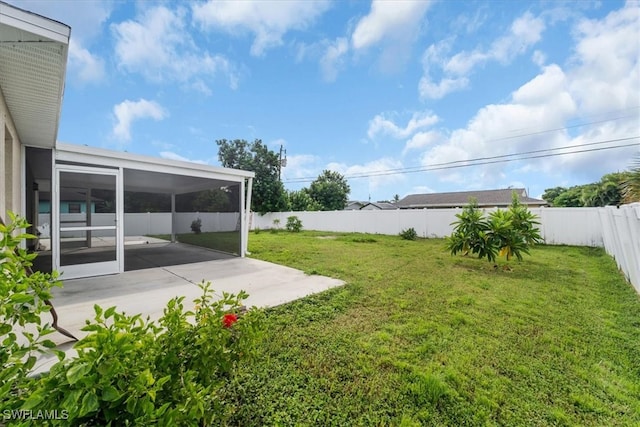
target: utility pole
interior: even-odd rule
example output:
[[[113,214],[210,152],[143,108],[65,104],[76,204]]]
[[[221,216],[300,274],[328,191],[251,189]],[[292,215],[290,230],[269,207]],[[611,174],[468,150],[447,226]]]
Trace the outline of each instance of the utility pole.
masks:
[[[280,149],[279,155],[278,172],[278,179],[281,180],[281,169],[282,167],[286,167],[287,163],[286,153],[286,149],[283,150],[283,146],[281,144]],[[283,152],[284,154],[284,159],[283,156]]]

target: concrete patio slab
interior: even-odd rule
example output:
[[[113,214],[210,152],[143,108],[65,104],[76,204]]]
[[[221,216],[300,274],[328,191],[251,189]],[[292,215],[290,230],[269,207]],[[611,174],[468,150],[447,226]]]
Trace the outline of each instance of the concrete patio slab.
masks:
[[[169,300],[178,296],[185,296],[185,307],[190,309],[194,298],[201,296],[201,290],[197,285],[203,281],[210,281],[216,294],[221,296],[223,291],[236,294],[243,289],[250,295],[245,304],[249,307],[271,307],[285,303],[344,284],[341,280],[315,275],[307,275],[302,271],[250,258],[231,258],[218,260],[130,271],[116,275],[64,281],[64,287],[53,289],[53,302],[59,317],[59,325],[81,339],[85,334],[81,329],[87,320],[94,317],[94,303],[105,309],[115,305],[118,311],[133,315],[140,313],[155,320],[162,316],[164,307]],[[54,333],[50,338],[64,351],[73,356],[72,344],[62,334]],[[43,357],[37,364],[37,372],[45,371],[56,361],[51,357]]]

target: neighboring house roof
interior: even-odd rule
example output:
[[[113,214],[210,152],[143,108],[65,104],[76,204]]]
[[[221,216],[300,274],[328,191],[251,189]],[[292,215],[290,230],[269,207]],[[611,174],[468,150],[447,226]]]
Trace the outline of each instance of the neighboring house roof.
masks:
[[[357,210],[359,209],[368,203],[369,202],[355,201],[348,201],[346,207],[345,206],[344,210]]]
[[[479,206],[484,207],[498,207],[510,205],[512,200],[512,193],[515,192],[519,195],[520,202],[526,205],[533,206],[541,206],[548,205],[547,201],[528,197],[526,190],[523,188],[507,188],[509,189],[487,190],[456,192],[421,194],[414,194],[406,196],[397,203],[398,207],[402,209],[421,208],[439,208],[462,207],[468,204],[471,197],[475,198]]]
[[[384,202],[369,202],[360,208],[360,210],[374,209],[377,210],[392,210],[399,209],[397,208],[399,207],[392,203]]]

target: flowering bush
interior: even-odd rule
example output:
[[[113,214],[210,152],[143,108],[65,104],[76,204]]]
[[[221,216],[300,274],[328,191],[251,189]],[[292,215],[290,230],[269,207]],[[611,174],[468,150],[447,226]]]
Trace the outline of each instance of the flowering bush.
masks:
[[[95,317],[82,329],[89,334],[76,343],[77,357],[64,360],[64,353],[57,352],[60,359],[49,372],[37,377],[29,377],[36,360],[32,353],[54,347],[54,343],[41,337],[53,331],[48,325],[41,325],[40,314],[48,309],[42,300],[50,298],[50,287],[57,284],[56,275],[35,274],[28,276],[25,270],[35,257],[17,249],[21,240],[31,236],[23,234],[14,237],[14,230],[27,227],[26,221],[12,217],[13,223],[7,226],[1,225],[2,239],[0,243],[0,336],[2,340],[0,351],[0,416],[18,411],[23,414],[56,409],[65,416],[58,420],[46,420],[51,425],[200,425],[223,424],[233,409],[221,399],[221,390],[230,384],[239,365],[252,358],[260,341],[264,314],[261,310],[251,309],[247,311],[241,303],[248,295],[244,292],[234,295],[223,292],[221,298],[215,298],[210,283],[201,283],[202,296],[194,301],[197,308],[194,312],[185,310],[183,296],[168,301],[163,315],[157,322],[117,312],[115,307],[104,308],[94,305]],[[15,425],[31,425],[31,420],[12,420]],[[17,336],[22,330],[25,340],[18,341]]]

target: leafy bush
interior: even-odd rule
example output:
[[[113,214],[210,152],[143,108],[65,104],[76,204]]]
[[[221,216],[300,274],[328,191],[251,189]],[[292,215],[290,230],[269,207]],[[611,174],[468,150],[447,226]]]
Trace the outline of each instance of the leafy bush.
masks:
[[[542,241],[538,228],[535,226],[539,224],[535,217],[525,206],[521,204],[515,191],[512,196],[512,203],[507,211],[499,209],[489,214],[488,220],[479,209],[475,200],[471,198],[469,204],[464,208],[462,213],[455,215],[459,219],[451,225],[455,225],[454,232],[451,236],[447,237],[447,248],[453,256],[459,252],[465,255],[470,253],[477,254],[479,258],[486,258],[491,262],[495,262],[497,257],[504,256],[508,262],[514,256],[519,260],[523,259],[522,254],[529,254],[529,247]]]
[[[191,226],[190,226],[192,231],[196,234],[200,234],[201,232],[202,222],[200,218],[196,218],[198,219],[192,221]]]
[[[209,425],[223,422],[231,410],[218,396],[219,390],[230,381],[238,364],[252,356],[261,333],[262,312],[254,309],[244,313],[241,300],[248,296],[243,291],[236,296],[224,292],[221,299],[215,300],[209,283],[202,283],[203,296],[195,300],[195,311],[185,311],[182,297],[172,299],[165,308],[163,317],[157,322],[142,319],[140,315],[129,316],[123,313],[117,313],[114,306],[105,310],[95,304],[95,319],[82,329],[90,333],[76,344],[77,358],[58,363],[34,385],[28,398],[23,401],[21,410],[61,407],[69,412],[64,424],[105,425]]]
[[[404,228],[400,233],[399,232],[400,237],[405,240],[416,240],[417,238],[417,234],[416,230],[412,227],[405,230]]]
[[[27,269],[35,256],[19,248],[20,242],[32,235],[13,233],[28,226],[25,220],[10,214],[12,222],[8,225],[0,224],[0,340],[0,416],[6,417],[7,411],[36,414],[56,408],[61,419],[47,421],[52,425],[200,425],[223,424],[233,411],[233,406],[221,398],[222,390],[229,387],[240,364],[250,361],[255,354],[261,337],[264,314],[261,310],[246,310],[241,302],[248,296],[244,291],[236,295],[222,293],[221,299],[214,296],[210,283],[201,283],[203,296],[195,300],[195,311],[184,310],[184,297],[171,299],[158,322],[117,312],[115,307],[104,309],[95,304],[95,317],[82,329],[89,334],[76,343],[77,357],[65,360],[64,353],[54,350],[60,359],[49,372],[37,377],[30,376],[36,360],[34,353],[48,351],[56,345],[43,337],[54,331],[48,324],[42,325],[40,315],[49,309],[44,301],[51,298],[50,287],[58,285],[57,274],[34,273],[29,276]],[[31,425],[32,419],[14,420],[17,425]]]
[[[44,301],[51,299],[51,287],[61,286],[56,273],[49,274],[40,272],[29,274],[35,254],[30,254],[19,247],[21,241],[35,236],[19,232],[30,226],[26,220],[9,212],[10,222],[6,225],[0,222],[0,338],[2,344],[0,348],[0,406],[4,409],[17,409],[16,402],[28,394],[28,388],[31,381],[28,377],[35,365],[37,352],[44,352],[56,346],[53,342],[43,337],[55,331],[50,325],[42,323],[41,314],[49,311],[49,307]]]
[[[302,221],[296,216],[289,216],[287,219],[286,228],[288,231],[293,232],[300,232],[302,229]]]
[[[272,221],[273,226],[270,230],[271,233],[277,233],[279,230],[280,223],[280,219],[277,219],[277,218]]]

